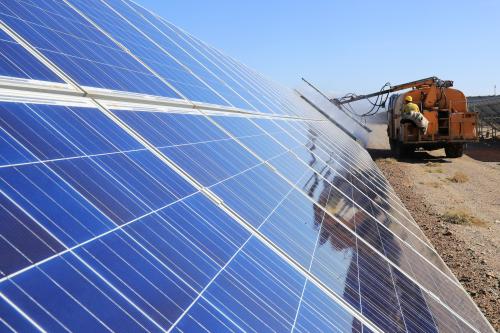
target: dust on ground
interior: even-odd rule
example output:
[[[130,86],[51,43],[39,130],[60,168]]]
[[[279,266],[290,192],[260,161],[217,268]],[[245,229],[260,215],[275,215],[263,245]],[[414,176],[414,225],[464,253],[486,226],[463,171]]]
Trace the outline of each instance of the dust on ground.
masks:
[[[443,149],[430,152],[417,152],[407,159],[395,160],[388,149],[387,138],[384,125],[376,125],[368,148],[372,156],[416,221],[444,260],[467,290],[496,330],[500,332],[500,142],[480,143],[469,145],[466,155],[457,159],[447,159]]]

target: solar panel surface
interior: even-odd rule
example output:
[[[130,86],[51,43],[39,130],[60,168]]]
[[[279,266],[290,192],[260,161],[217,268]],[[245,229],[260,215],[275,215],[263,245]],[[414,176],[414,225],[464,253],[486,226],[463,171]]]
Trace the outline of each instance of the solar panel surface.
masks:
[[[460,332],[493,330],[427,240],[364,149],[293,94],[130,1],[7,1],[0,4],[0,18],[25,42],[29,52],[5,36],[0,41],[2,59],[16,59],[16,67],[1,66],[6,76],[62,82],[47,66],[34,71],[35,62],[17,61],[17,54],[34,55],[49,62],[77,87],[74,97],[64,98],[56,93],[46,94],[42,104],[34,92],[0,104],[1,143],[0,166],[1,215],[0,236],[0,329],[7,331],[222,331]],[[87,93],[100,88],[99,98]],[[133,103],[124,96],[135,96]],[[19,53],[10,51],[13,44]]]
[[[58,77],[10,36],[5,32],[0,29],[0,76],[15,78],[39,80],[43,81],[62,82],[61,78]]]

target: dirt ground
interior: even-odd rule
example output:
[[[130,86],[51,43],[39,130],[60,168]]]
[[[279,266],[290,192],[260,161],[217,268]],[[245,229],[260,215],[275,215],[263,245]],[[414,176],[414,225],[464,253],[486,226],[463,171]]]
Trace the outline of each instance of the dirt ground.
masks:
[[[500,142],[481,143],[469,145],[466,155],[458,159],[449,159],[445,157],[444,150],[429,152],[417,152],[410,157],[398,161],[391,156],[385,134],[385,125],[375,125],[368,147],[372,156],[416,221],[445,261],[475,301],[496,330],[500,332]]]

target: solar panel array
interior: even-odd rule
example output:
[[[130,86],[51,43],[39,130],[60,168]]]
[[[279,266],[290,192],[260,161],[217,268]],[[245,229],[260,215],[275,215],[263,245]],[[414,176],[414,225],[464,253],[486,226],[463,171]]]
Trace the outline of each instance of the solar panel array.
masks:
[[[500,96],[494,95],[492,96],[471,96],[467,98],[468,102],[469,110],[472,112],[478,112],[480,120],[484,125],[489,126],[493,130],[500,131]]]
[[[129,0],[7,0],[0,2],[0,137],[1,141],[0,170],[0,331],[221,331],[457,332],[492,331],[491,327],[411,217],[366,151],[356,142],[295,95]]]

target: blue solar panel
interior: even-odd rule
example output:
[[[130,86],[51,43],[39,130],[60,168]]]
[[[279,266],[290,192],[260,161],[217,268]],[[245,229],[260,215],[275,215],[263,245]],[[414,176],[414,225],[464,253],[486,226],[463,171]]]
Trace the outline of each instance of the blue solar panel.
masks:
[[[0,18],[13,29],[73,79],[81,85],[177,98],[181,97],[107,37],[98,30],[61,0],[37,1],[27,1],[7,0],[0,3]]]
[[[192,100],[216,104],[229,105],[226,101],[214,91],[196,77],[186,68],[180,64],[190,58],[187,54],[182,54],[179,63],[156,44],[156,45],[149,39],[111,9],[99,0],[93,0],[91,1],[72,1],[74,5],[94,22],[96,23],[131,52],[138,57],[164,79],[171,83],[181,94]],[[148,33],[156,30],[139,17],[128,15],[127,18]],[[163,48],[173,53],[175,52],[174,45],[171,45],[166,38],[160,39],[162,35],[159,33],[155,36]],[[180,52],[173,54],[178,57]],[[134,12],[128,14],[134,14]]]
[[[175,55],[180,53],[180,57],[175,56],[186,65],[196,73],[204,78],[208,75],[200,74],[208,71],[231,88],[234,91],[228,91],[217,82],[212,79],[207,79],[218,91],[235,105],[245,109],[252,108],[260,112],[283,114],[283,110],[273,109],[267,105],[258,97],[266,92],[256,90],[252,85],[248,85],[228,70],[224,70],[222,65],[218,64],[218,60],[202,49],[197,47],[190,43],[188,37],[176,30],[172,25],[132,2],[122,0],[109,2],[111,5],[128,18],[133,18],[138,14],[155,29],[147,27],[145,31],[142,27],[144,24],[136,24],[139,27],[158,43],[164,42],[167,49]],[[130,10],[131,7],[137,14],[128,14]],[[233,97],[236,92],[240,97]],[[247,102],[242,104],[241,99]],[[188,59],[184,53],[189,54]]]
[[[135,96],[151,106],[131,105],[129,100],[114,95],[112,104],[104,91],[99,101],[86,96],[76,103],[52,94],[53,103],[33,104],[28,91],[25,102],[0,102],[0,321],[0,331],[202,331],[225,332],[245,331],[352,332],[454,332],[493,331],[485,319],[429,243],[366,151],[338,128],[304,105],[298,97],[129,0],[36,2],[11,0],[0,4],[0,18],[79,85],[175,98],[184,96],[193,101],[212,104],[212,111],[196,111],[183,107],[167,108],[150,97]],[[227,113],[231,105],[247,112]],[[53,80],[29,74],[26,78]],[[19,75],[10,68],[7,77]],[[10,51],[8,57],[20,57]]]
[[[232,177],[224,167],[228,161],[241,159],[241,154],[226,152],[222,155],[203,153],[211,150],[205,149],[196,153],[187,149],[190,145],[183,147],[185,159],[167,154],[175,162],[205,185],[210,187],[222,200],[295,260],[306,268],[313,259],[318,233],[331,231],[318,228],[323,217],[321,207],[330,211],[341,223],[330,217],[335,232],[343,232],[351,245],[339,245],[357,249],[360,262],[367,263],[354,270],[361,280],[349,288],[356,290],[365,286],[369,290],[361,295],[361,301],[353,305],[365,309],[379,326],[386,322],[385,316],[394,317],[384,329],[391,331],[404,330],[402,305],[398,306],[399,298],[395,291],[398,286],[394,280],[394,266],[400,269],[433,293],[440,296],[452,308],[459,312],[464,310],[455,305],[455,297],[462,293],[454,280],[418,254],[410,245],[410,241],[426,246],[415,234],[411,238],[407,229],[390,228],[390,220],[375,209],[375,197],[364,196],[347,181],[327,169],[323,169],[323,174],[318,174],[290,154],[269,136],[263,142],[253,138],[266,138],[266,134],[247,119],[235,117],[212,117],[244,143],[250,143],[249,147],[284,175],[290,183],[302,189],[302,194],[274,174],[267,166],[262,164],[239,171],[234,169]],[[175,128],[175,117],[183,118],[178,123],[184,124],[200,133],[210,133],[205,129],[210,123],[199,116],[188,115],[136,113],[135,118],[130,115],[130,111],[120,111],[126,123],[157,146],[165,143],[156,141],[161,135],[168,136]],[[228,180],[214,179],[217,183],[213,184],[205,180],[204,172],[218,175]],[[319,262],[310,268],[318,275],[323,273],[324,262]],[[351,228],[365,243],[354,245],[358,241],[346,228]],[[414,284],[406,293],[423,293]],[[315,177],[322,184],[312,187],[309,180]],[[343,285],[330,282],[331,289],[340,290]],[[306,194],[313,198],[317,205],[312,205]],[[337,266],[325,272],[331,276]],[[431,317],[429,310],[425,310],[422,315]],[[333,255],[328,255],[323,261],[330,261]],[[460,301],[472,304],[464,296]],[[405,282],[410,281],[405,275],[401,275]],[[385,293],[375,293],[374,290],[385,290]],[[422,295],[421,303],[426,304]],[[378,269],[378,273],[373,273],[373,269]],[[363,296],[367,304],[363,306]],[[325,283],[330,279],[324,276]],[[197,140],[210,139],[206,137]],[[456,295],[451,298],[447,295]]]
[[[63,83],[62,79],[56,75],[6,33],[0,29],[0,76],[46,81]]]
[[[26,213],[12,202],[2,195],[1,202],[1,218],[0,233],[2,237],[0,240],[1,255],[0,268],[0,275],[3,276],[13,273],[29,265],[34,262],[37,262],[58,253],[64,249],[48,232]]]
[[[200,99],[199,91],[207,90],[207,86],[212,89],[220,95],[214,102],[220,104],[225,104],[229,103],[234,106],[244,109],[253,109],[253,107],[240,96],[241,89],[235,91],[220,78],[213,73],[206,63],[201,63],[185,50],[175,43],[168,29],[161,30],[152,23],[156,21],[150,16],[146,19],[128,5],[120,0],[116,1],[107,1],[113,10],[112,11],[107,7],[103,8],[102,2],[98,1],[91,2],[85,1],[80,2],[82,8],[88,8],[92,3],[92,10],[83,10],[87,13],[97,22],[102,22],[101,26],[112,29],[118,25],[112,24],[115,19],[113,11],[114,10],[129,21],[131,29],[137,29],[142,32],[143,36],[147,36],[148,41],[139,43],[142,49],[149,44],[152,49],[162,49],[162,58],[168,54],[167,59],[171,57],[177,60],[182,66],[176,63],[171,64],[172,69],[164,73],[163,77],[168,80],[180,91],[185,94],[188,98],[199,101],[210,102],[208,98]],[[176,78],[175,71],[189,71],[199,79],[193,78],[192,83],[182,78]],[[132,38],[127,38],[120,42],[128,46]],[[200,83],[201,79],[205,84]],[[140,59],[145,59],[143,55]],[[224,102],[219,98],[224,98]]]

